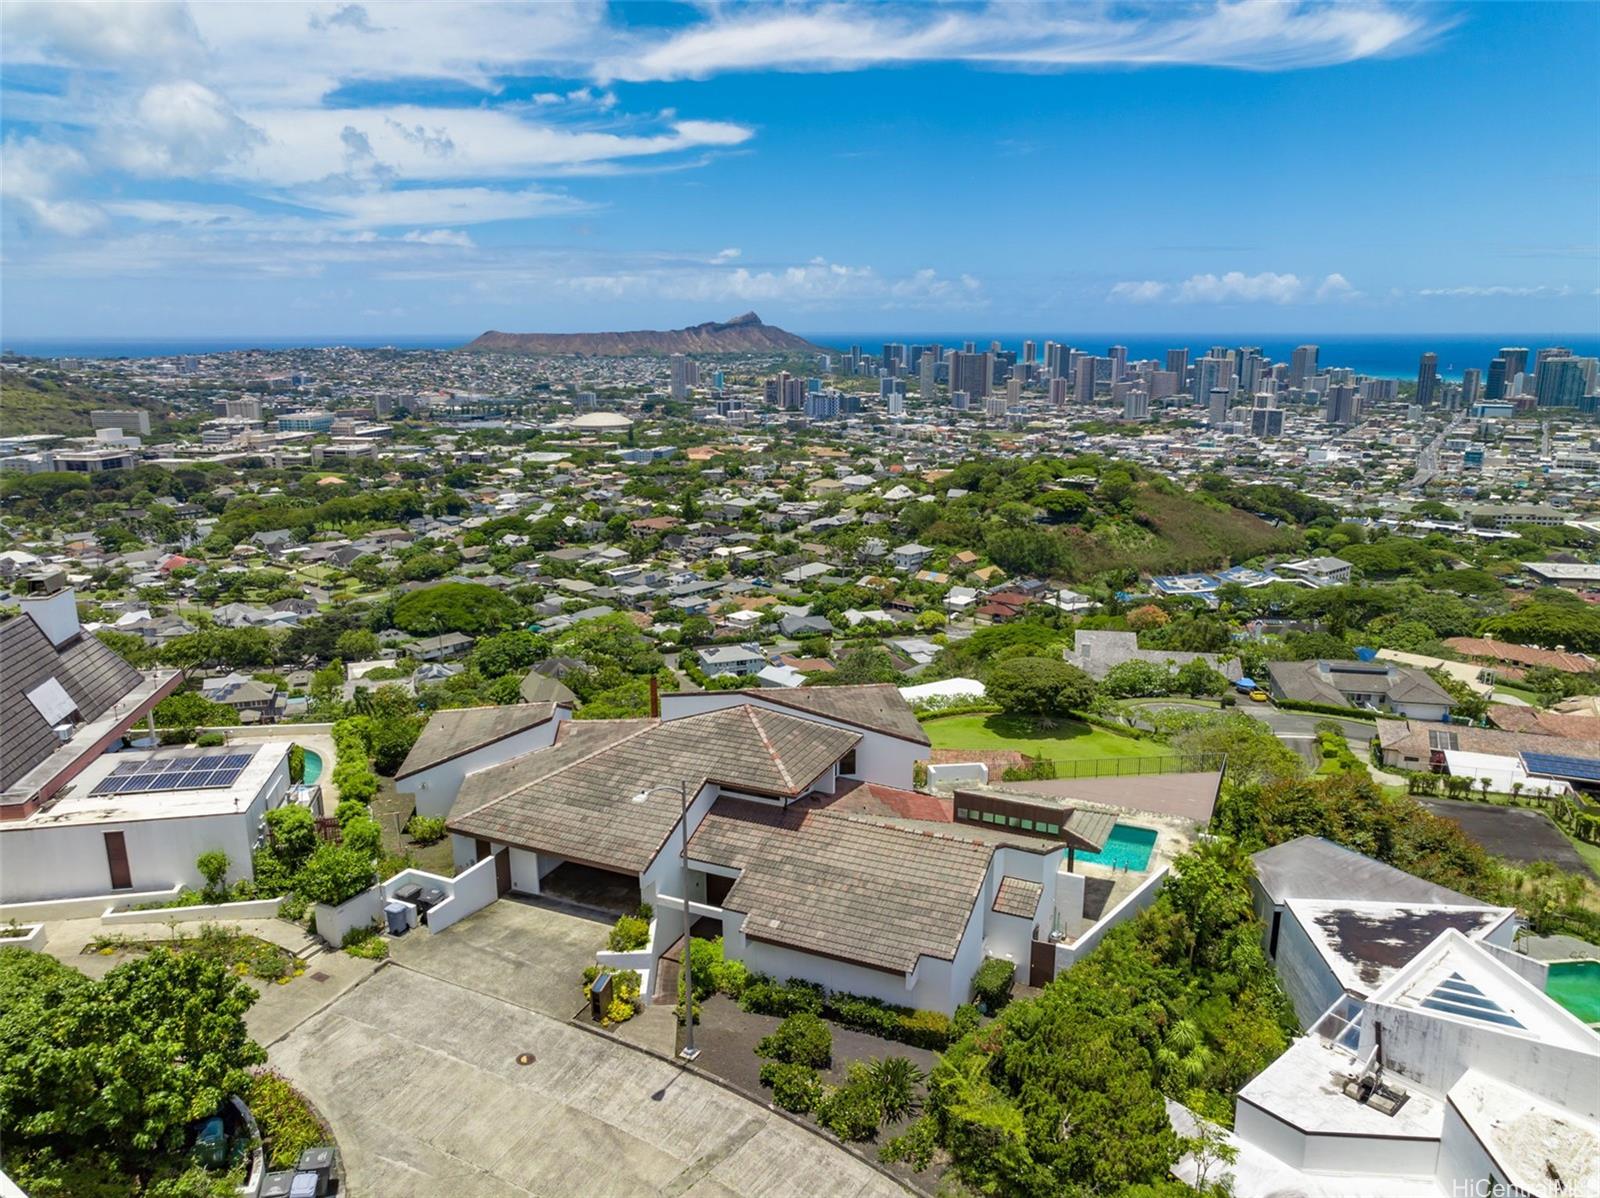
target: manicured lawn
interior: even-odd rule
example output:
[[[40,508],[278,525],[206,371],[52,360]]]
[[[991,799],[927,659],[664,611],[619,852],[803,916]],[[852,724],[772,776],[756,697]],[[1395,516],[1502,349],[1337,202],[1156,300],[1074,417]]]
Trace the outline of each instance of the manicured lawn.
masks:
[[[934,747],[942,749],[1015,750],[1031,757],[1055,760],[1077,760],[1112,757],[1159,756],[1169,751],[1162,743],[1120,736],[1076,720],[1057,721],[1052,727],[1037,728],[1031,719],[997,714],[978,713],[945,717],[926,721],[924,727]]]
[[[1521,699],[1535,707],[1542,706],[1542,697],[1539,693],[1518,685],[1496,682],[1494,689],[1497,694],[1504,694]]]

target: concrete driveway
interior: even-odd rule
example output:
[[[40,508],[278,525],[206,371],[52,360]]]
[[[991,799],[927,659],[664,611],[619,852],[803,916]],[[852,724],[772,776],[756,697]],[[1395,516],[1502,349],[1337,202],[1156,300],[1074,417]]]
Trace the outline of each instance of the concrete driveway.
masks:
[[[347,1165],[349,1192],[357,1198],[512,1198],[516,1196],[656,1194],[704,1198],[904,1195],[900,1187],[868,1165],[781,1117],[667,1062],[472,988],[465,977],[443,980],[391,962],[273,1047],[270,1062],[304,1090],[331,1124]],[[506,955],[502,945],[473,973],[480,979]],[[525,1052],[537,1058],[525,1067],[515,1059]],[[571,994],[570,974],[560,983]]]
[[[595,963],[595,953],[605,947],[614,917],[551,900],[505,896],[437,935],[420,928],[390,941],[391,959],[411,969],[565,1021],[582,1007],[581,976],[584,968]]]

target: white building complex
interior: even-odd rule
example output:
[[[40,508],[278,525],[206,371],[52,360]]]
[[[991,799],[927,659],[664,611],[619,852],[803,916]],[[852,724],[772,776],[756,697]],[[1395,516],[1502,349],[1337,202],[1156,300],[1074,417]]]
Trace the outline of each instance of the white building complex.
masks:
[[[1314,837],[1304,837],[1257,854],[1256,906],[1266,922],[1268,949],[1307,1033],[1239,1092],[1232,1135],[1238,1160],[1225,1167],[1240,1198],[1276,1195],[1450,1198],[1493,1194],[1539,1198],[1600,1193],[1600,1036],[1544,993],[1545,967],[1510,948],[1517,925],[1512,910],[1485,905]],[[1176,1107],[1173,1122],[1188,1125],[1193,1117]],[[1178,1172],[1194,1179],[1192,1158]]]

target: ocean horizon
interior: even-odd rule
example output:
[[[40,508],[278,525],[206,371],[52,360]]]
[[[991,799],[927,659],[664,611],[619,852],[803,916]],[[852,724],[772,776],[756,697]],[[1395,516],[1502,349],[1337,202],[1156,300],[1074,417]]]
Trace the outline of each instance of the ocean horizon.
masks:
[[[1213,346],[1256,346],[1274,362],[1288,361],[1296,346],[1318,344],[1320,366],[1349,368],[1372,377],[1415,378],[1422,352],[1437,353],[1440,376],[1459,380],[1463,370],[1475,367],[1487,373],[1489,362],[1502,347],[1527,347],[1531,357],[1540,347],[1562,345],[1581,356],[1600,356],[1600,333],[1416,334],[1273,334],[1190,332],[1176,333],[884,332],[801,332],[797,334],[838,353],[858,344],[864,352],[877,353],[885,343],[958,345],[971,340],[981,349],[998,340],[1004,349],[1020,350],[1024,341],[1032,339],[1041,351],[1047,339],[1104,355],[1112,345],[1126,346],[1131,360],[1163,359],[1168,349],[1189,348],[1192,360]],[[462,348],[479,334],[434,333],[430,334],[355,334],[344,336],[270,336],[126,338],[10,337],[1,342],[5,353],[39,358],[132,359],[257,350],[274,352],[338,347],[410,350],[449,350]]]

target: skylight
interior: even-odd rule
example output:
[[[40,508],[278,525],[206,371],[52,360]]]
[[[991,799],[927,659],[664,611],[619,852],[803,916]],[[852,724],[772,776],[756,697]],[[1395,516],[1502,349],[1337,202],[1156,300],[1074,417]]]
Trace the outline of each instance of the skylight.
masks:
[[[1424,1008],[1504,1026],[1525,1029],[1523,1024],[1477,987],[1468,982],[1458,973],[1454,972],[1437,985],[1419,1004]]]

